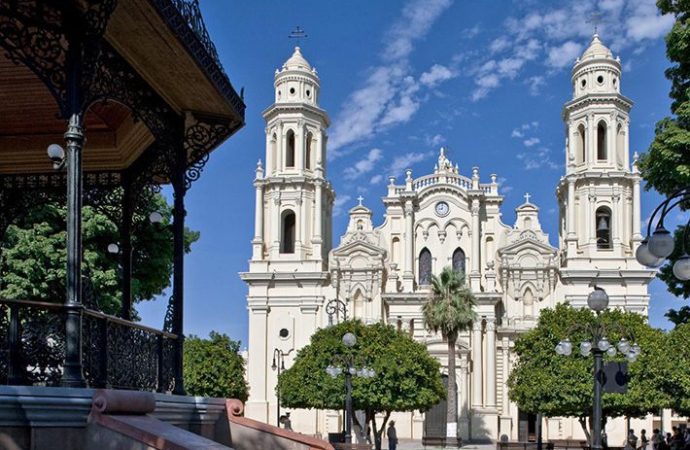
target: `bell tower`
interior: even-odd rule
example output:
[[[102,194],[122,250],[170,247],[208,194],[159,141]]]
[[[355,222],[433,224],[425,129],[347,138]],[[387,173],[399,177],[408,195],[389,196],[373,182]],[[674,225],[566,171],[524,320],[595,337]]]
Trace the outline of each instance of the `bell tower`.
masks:
[[[333,200],[333,191],[326,179],[326,129],[329,125],[329,119],[325,111],[319,108],[318,102],[320,85],[316,71],[303,56],[299,47],[295,47],[294,53],[275,73],[275,103],[262,113],[266,123],[266,139],[265,168],[259,160],[257,167],[255,183],[257,198],[252,260],[311,260],[326,261],[330,248],[331,212]]]
[[[637,155],[630,165],[629,144],[629,113],[633,105],[632,101],[621,94],[621,63],[601,41],[595,33],[590,44],[581,57],[576,60],[572,73],[573,98],[564,105],[563,114],[566,133],[566,174],[560,181],[557,191],[561,214],[559,237],[563,267],[562,278],[565,286],[588,283],[576,292],[586,296],[590,284],[595,283],[603,287],[608,283],[619,286],[632,281],[623,279],[634,275],[644,288],[635,297],[633,311],[646,312],[646,285],[649,281],[649,274],[634,260],[634,251],[642,238],[640,232],[640,178],[636,165]],[[621,290],[623,305],[612,298],[612,306],[632,305],[627,301],[633,297]],[[579,303],[575,298],[571,298],[572,303]]]

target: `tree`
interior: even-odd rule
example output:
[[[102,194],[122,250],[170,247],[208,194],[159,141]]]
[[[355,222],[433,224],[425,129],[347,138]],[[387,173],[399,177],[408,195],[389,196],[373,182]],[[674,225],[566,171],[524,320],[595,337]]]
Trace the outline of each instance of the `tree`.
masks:
[[[397,411],[427,410],[440,401],[445,395],[438,361],[429,354],[424,345],[417,342],[405,333],[382,323],[365,326],[360,320],[342,322],[335,326],[318,330],[311,338],[311,343],[298,351],[293,366],[282,372],[279,378],[277,388],[283,406],[296,408],[341,409],[345,401],[344,375],[333,378],[326,373],[326,367],[334,362],[334,354],[344,358],[352,357],[357,367],[367,366],[375,370],[374,378],[352,377],[353,409],[365,411],[366,419],[374,431],[376,449],[380,450],[382,435],[391,413]],[[341,341],[343,334],[353,332],[357,338],[357,344],[351,348],[345,347]],[[380,413],[384,415],[383,423],[378,429],[375,416]]]
[[[423,305],[422,311],[426,327],[433,332],[440,332],[448,347],[448,390],[447,413],[447,437],[457,439],[457,394],[455,360],[455,350],[457,339],[460,333],[467,330],[476,319],[476,314],[473,309],[475,303],[475,299],[471,291],[465,284],[464,276],[450,267],[445,267],[439,276],[431,275],[431,296],[428,302]]]
[[[684,306],[677,310],[671,308],[665,315],[666,318],[673,323],[677,327],[683,324],[690,323],[690,306]]]
[[[58,202],[37,203],[14,224],[9,226],[1,242],[0,265],[0,297],[10,299],[63,302],[65,295],[66,267],[66,235],[65,226],[66,208]],[[170,285],[173,255],[172,236],[170,228],[164,224],[171,222],[171,208],[160,194],[148,197],[133,218],[133,263],[132,290],[134,302],[152,299]],[[107,245],[120,241],[117,224],[100,210],[87,206],[82,209],[83,248],[84,274],[93,288],[96,303],[101,311],[111,314],[119,314],[121,302],[121,276],[119,256],[107,253]],[[185,251],[190,252],[192,243],[199,239],[199,233],[185,229]],[[163,217],[163,225],[152,224],[149,220],[149,213],[159,211]]]
[[[186,389],[189,395],[223,398],[235,398],[244,401],[248,399],[248,388],[245,378],[245,362],[243,357],[239,354],[240,342],[232,340],[226,335],[211,331],[208,339],[204,339],[191,335],[184,340],[183,372]]]
[[[662,14],[674,14],[676,18],[673,28],[666,37],[666,56],[675,64],[665,71],[666,76],[673,84],[669,95],[672,99],[671,110],[672,116],[664,118],[656,124],[655,137],[647,153],[642,155],[639,165],[641,174],[646,182],[646,189],[653,188],[662,194],[669,195],[684,187],[690,186],[690,98],[688,90],[690,85],[690,5],[687,1],[673,0],[658,0],[657,4]],[[672,274],[672,265],[684,252],[682,248],[682,229],[675,231],[676,251],[669,257],[669,261],[661,270],[658,277],[667,284],[669,291],[675,295],[690,296],[690,282],[677,280]],[[684,203],[680,207],[687,210],[688,204]]]
[[[594,323],[595,315],[591,310],[575,308],[567,304],[559,304],[553,309],[542,310],[537,327],[520,336],[515,345],[518,362],[511,372],[508,382],[510,398],[525,412],[540,413],[548,417],[563,416],[578,417],[585,433],[589,436],[586,420],[592,414],[593,358],[580,356],[578,346],[581,341],[591,341],[592,337],[585,327]],[[629,376],[628,392],[624,394],[603,394],[602,405],[604,416],[618,416],[639,417],[672,404],[672,394],[668,382],[672,367],[667,356],[664,333],[647,325],[645,317],[638,314],[616,310],[607,310],[600,315],[610,342],[617,343],[622,336],[620,329],[631,330],[642,351],[636,362],[629,364]],[[573,355],[567,357],[555,354],[555,347],[560,340],[568,337],[574,345]],[[625,357],[619,353],[616,357],[604,356],[605,360],[625,361]]]
[[[669,378],[668,383],[668,388],[672,395],[673,400],[672,405],[673,411],[680,415],[686,416],[690,415],[690,348],[687,343],[690,342],[690,323],[676,325],[676,328],[669,333],[667,347],[670,351],[665,352],[674,371],[674,376]]]

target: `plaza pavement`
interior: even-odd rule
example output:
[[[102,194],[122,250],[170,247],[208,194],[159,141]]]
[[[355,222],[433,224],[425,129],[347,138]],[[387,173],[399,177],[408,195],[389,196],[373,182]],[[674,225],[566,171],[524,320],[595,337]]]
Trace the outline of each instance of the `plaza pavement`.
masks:
[[[400,440],[396,450],[442,450],[442,447],[423,446],[421,441]],[[495,450],[497,445],[493,444],[475,444],[469,443],[462,446],[462,450]],[[381,449],[389,449],[386,441],[385,440]]]

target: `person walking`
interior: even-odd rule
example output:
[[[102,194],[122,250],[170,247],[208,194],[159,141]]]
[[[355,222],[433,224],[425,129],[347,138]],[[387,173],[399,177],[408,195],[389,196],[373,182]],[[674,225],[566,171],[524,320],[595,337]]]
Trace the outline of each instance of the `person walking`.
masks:
[[[652,443],[652,450],[662,450],[663,437],[659,429],[654,429],[653,432],[651,439]]]
[[[388,444],[388,449],[391,450],[396,450],[398,441],[397,436],[397,432],[395,428],[395,423],[394,421],[390,421],[389,426],[387,430]]]
[[[625,450],[638,450],[637,447],[638,438],[637,437],[634,433],[634,429],[630,429],[626,439],[626,443],[624,449]]]
[[[647,448],[649,441],[649,440],[646,435],[646,430],[642,428],[640,438],[641,446],[641,450],[648,450]]]

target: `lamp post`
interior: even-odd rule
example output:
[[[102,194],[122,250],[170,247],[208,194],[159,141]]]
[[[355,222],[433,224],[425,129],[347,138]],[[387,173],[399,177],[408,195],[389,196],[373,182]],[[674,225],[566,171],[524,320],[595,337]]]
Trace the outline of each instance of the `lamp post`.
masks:
[[[281,371],[285,369],[284,358],[288,355],[278,348],[274,348],[273,355],[273,359],[271,368],[275,371],[277,370],[277,380],[280,377]],[[277,409],[277,426],[280,427],[280,391],[276,383]]]
[[[342,372],[345,376],[346,398],[346,420],[345,443],[352,443],[352,377],[357,376],[365,378],[373,378],[376,372],[372,369],[367,367],[356,369],[353,355],[336,355],[333,359],[333,363],[326,368],[326,372],[332,377],[337,378]],[[353,333],[349,332],[343,335],[342,340],[343,345],[348,348],[352,348],[357,342],[356,336]]]
[[[591,449],[596,450],[601,450],[602,412],[601,398],[603,386],[603,354],[613,357],[619,352],[625,355],[630,362],[634,362],[641,351],[640,347],[635,342],[631,345],[629,340],[622,337],[616,346],[609,342],[606,336],[606,331],[599,316],[608,307],[609,299],[605,291],[597,286],[588,296],[587,302],[590,309],[596,313],[596,319],[593,326],[575,326],[575,328],[584,328],[592,339],[583,341],[579,345],[580,354],[585,357],[592,355],[594,360],[593,377],[593,412],[592,416],[593,428]],[[556,345],[555,352],[559,355],[568,356],[572,354],[573,347],[569,339],[565,338]]]
[[[664,227],[664,220],[671,211],[680,205],[690,200],[690,186],[679,190],[666,199],[655,208],[648,223],[646,236],[636,250],[636,258],[639,263],[651,268],[659,268],[673,252],[675,247],[674,236]],[[690,220],[684,227],[682,246],[683,253],[676,261],[673,266],[673,275],[681,281],[690,281],[690,260],[688,240],[690,236]],[[653,225],[656,220],[656,226],[654,232],[650,234]]]

